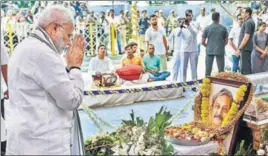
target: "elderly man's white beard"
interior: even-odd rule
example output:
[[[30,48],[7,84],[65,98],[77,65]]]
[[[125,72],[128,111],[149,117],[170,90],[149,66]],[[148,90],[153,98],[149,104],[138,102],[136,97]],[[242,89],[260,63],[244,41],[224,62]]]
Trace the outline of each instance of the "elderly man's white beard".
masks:
[[[63,39],[63,35],[61,33],[60,35],[54,43],[55,46],[60,55],[64,52],[65,47]]]

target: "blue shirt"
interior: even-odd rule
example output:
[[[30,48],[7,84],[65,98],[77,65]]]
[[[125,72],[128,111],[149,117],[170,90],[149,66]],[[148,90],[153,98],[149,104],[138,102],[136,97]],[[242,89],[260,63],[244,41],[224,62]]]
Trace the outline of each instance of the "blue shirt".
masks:
[[[154,70],[156,69],[160,70],[160,59],[159,57],[155,55],[151,57],[149,54],[147,54],[143,57],[143,61],[145,66],[146,71]]]

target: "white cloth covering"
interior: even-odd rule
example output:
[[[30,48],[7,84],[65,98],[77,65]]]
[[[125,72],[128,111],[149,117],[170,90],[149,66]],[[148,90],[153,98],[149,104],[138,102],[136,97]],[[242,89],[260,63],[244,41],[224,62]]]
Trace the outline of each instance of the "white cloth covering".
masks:
[[[84,96],[84,101],[82,101],[88,105],[88,106],[92,108],[97,107],[105,107],[121,105],[126,105],[138,102],[149,101],[155,101],[171,99],[182,97],[183,91],[182,87],[177,87],[179,88],[173,87],[175,88],[169,88],[157,90],[147,91],[137,92],[133,93],[129,92],[116,94],[98,95],[88,95]],[[85,73],[83,73],[83,76],[85,84],[85,91],[93,91],[100,90],[98,91],[109,90],[111,91],[121,89],[121,90],[128,89],[130,90],[135,89],[140,89],[146,87],[154,87],[163,85],[174,84],[174,82],[165,81],[153,82],[148,83],[148,82],[141,83],[142,79],[140,82],[126,82],[122,85],[120,87],[107,89],[108,88],[102,89],[100,89],[92,88],[92,78]]]
[[[208,143],[203,145],[197,146],[184,146],[173,144],[174,150],[174,155],[208,155],[212,153],[217,153],[217,148],[219,147],[217,142],[212,142],[212,141]]]

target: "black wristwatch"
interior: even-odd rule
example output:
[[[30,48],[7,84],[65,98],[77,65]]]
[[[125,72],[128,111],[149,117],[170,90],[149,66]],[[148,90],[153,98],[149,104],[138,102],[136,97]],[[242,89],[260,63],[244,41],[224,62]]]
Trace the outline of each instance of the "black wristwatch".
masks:
[[[74,67],[70,67],[69,71],[66,66],[66,70],[68,74],[72,69],[77,69],[82,70],[80,69],[82,68],[78,67],[72,66]]]

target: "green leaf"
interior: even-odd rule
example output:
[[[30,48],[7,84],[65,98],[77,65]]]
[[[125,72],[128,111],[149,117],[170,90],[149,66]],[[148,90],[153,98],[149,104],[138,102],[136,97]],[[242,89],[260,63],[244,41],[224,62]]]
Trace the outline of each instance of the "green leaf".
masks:
[[[170,144],[167,149],[168,152],[174,152],[174,147]]]
[[[139,117],[137,117],[136,120],[137,124],[136,125],[140,127],[144,125],[144,123],[143,119],[142,119]]]
[[[131,119],[135,124],[135,115],[133,109],[131,113],[130,112]]]
[[[123,125],[128,126],[136,126],[135,122],[134,122],[130,120],[122,120]]]

